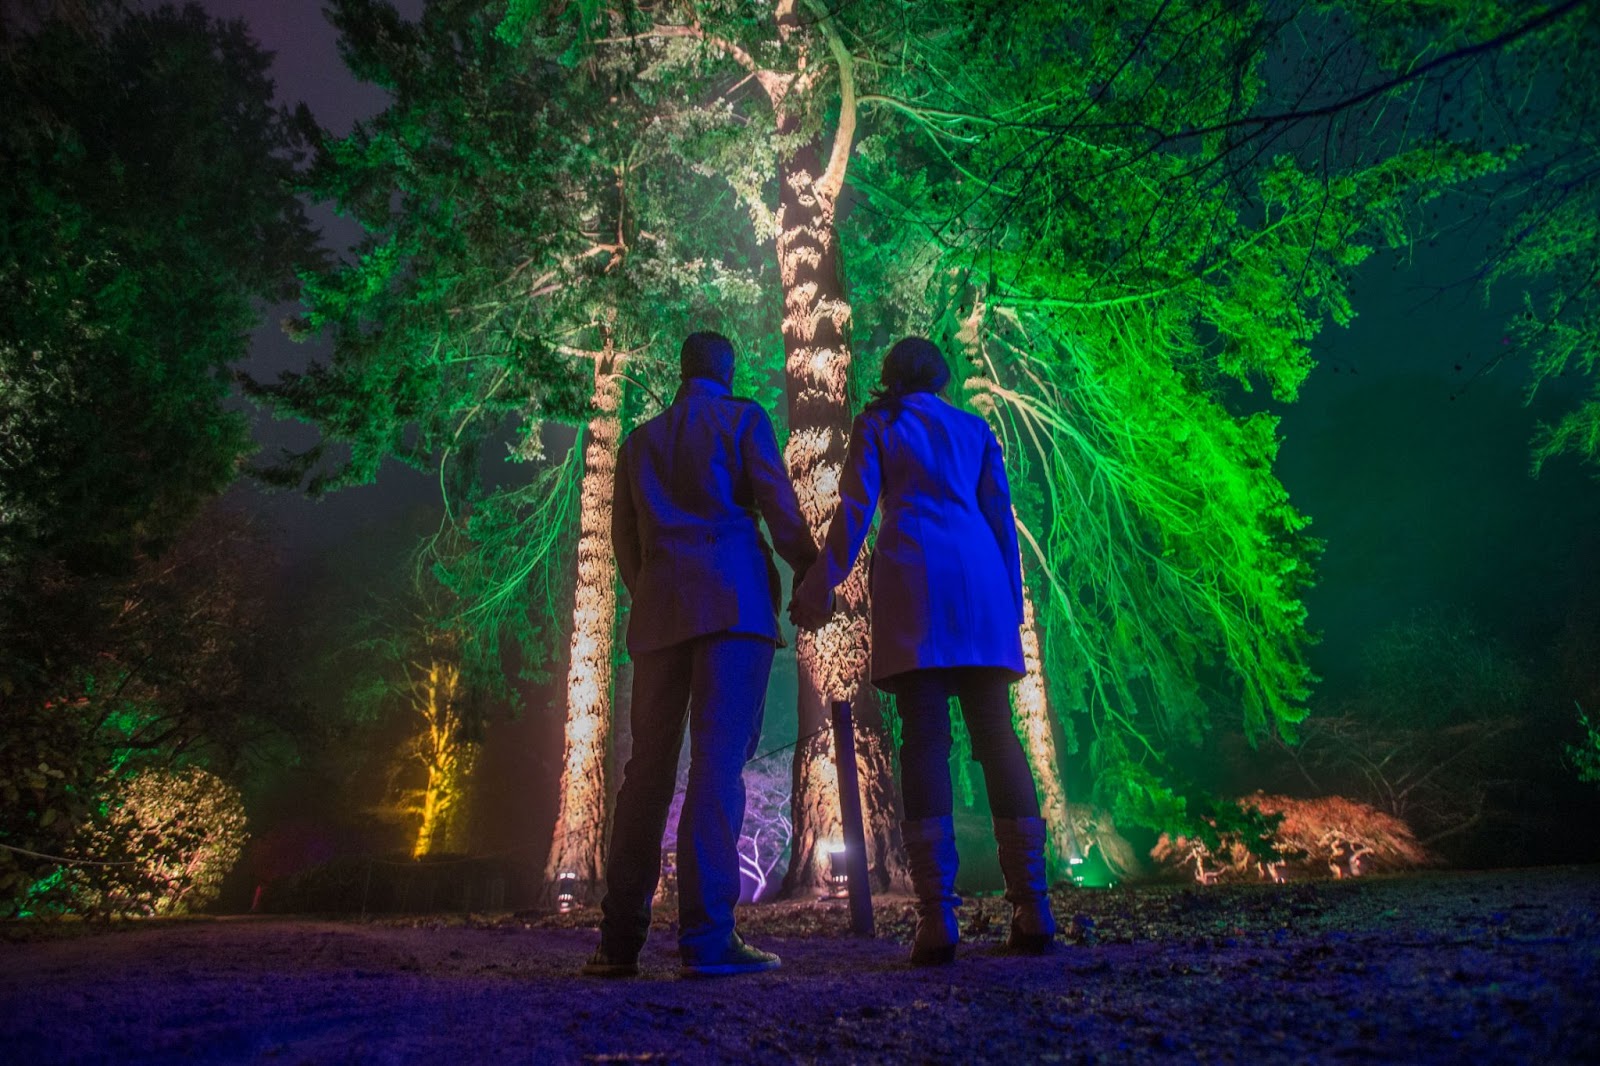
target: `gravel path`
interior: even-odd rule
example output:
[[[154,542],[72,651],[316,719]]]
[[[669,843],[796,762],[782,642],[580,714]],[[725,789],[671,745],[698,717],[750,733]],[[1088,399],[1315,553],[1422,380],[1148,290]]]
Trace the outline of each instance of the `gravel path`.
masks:
[[[1600,1062],[1600,869],[1585,867],[1261,886],[1154,886],[1057,894],[1064,945],[1047,959],[1008,957],[997,950],[1004,905],[996,899],[971,901],[962,909],[969,941],[955,966],[915,971],[904,963],[910,915],[905,901],[880,900],[878,940],[851,940],[839,905],[787,904],[749,908],[740,917],[748,938],[783,955],[783,970],[714,981],[678,978],[668,924],[645,951],[645,975],[629,982],[580,979],[574,973],[595,942],[592,911],[563,917],[509,916],[369,922],[233,917],[130,924],[104,930],[11,928],[0,953],[0,1053],[10,1062],[559,1063],[863,1062]]]

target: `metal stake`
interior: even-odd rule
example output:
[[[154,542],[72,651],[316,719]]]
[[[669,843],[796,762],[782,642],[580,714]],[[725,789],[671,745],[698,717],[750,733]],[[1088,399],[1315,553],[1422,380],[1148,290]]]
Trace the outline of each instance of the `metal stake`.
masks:
[[[859,936],[870,937],[874,935],[873,911],[868,873],[861,804],[850,703],[846,701],[835,701],[832,705],[832,720],[843,832],[846,854],[847,886],[851,918],[851,932]]]

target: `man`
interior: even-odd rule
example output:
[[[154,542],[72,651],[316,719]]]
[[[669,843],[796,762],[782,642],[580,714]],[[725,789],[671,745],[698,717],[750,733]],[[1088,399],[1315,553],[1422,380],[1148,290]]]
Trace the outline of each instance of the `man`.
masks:
[[[729,395],[735,356],[730,342],[715,332],[690,335],[681,347],[681,386],[669,409],[636,429],[621,446],[616,467],[612,537],[622,579],[633,598],[626,642],[634,664],[631,722],[633,745],[618,798],[607,866],[600,947],[583,969],[588,976],[633,976],[649,927],[651,901],[660,875],[660,851],[687,716],[692,752],[678,836],[679,946],[685,973],[696,975],[738,974],[777,968],[779,958],[744,944],[734,930],[733,912],[741,889],[737,847],[746,806],[742,771],[757,742],[778,628],[779,578],[757,520],[764,517],[778,552],[800,576],[818,555],[781,458],[769,418],[757,403]]]

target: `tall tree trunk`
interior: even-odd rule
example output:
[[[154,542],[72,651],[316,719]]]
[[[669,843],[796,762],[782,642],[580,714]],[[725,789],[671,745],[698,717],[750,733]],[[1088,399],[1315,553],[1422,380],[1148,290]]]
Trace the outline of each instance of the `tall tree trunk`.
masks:
[[[1082,858],[1072,821],[1059,763],[1042,662],[1041,648],[1033,599],[1024,581],[1024,622],[1022,633],[1025,675],[1016,687],[1014,698],[1016,720],[1024,749],[1037,786],[1042,816],[1047,825],[1051,871],[1058,877],[1069,874],[1071,864]]]
[[[1064,876],[1073,861],[1080,858],[1059,765],[1043,665],[1033,597],[1023,582],[1024,617],[1022,636],[1025,675],[1014,691],[1014,715],[1020,738],[1037,786],[1042,814],[1047,826],[1053,872]],[[998,429],[990,369],[982,355],[980,330],[984,315],[983,293],[978,290],[971,291],[972,309],[955,335],[969,368],[962,384],[970,405]]]
[[[785,311],[782,322],[790,435],[786,456],[802,510],[819,540],[838,502],[838,480],[849,441],[850,307],[844,292],[834,214],[853,142],[856,118],[853,60],[827,10],[816,4],[803,19],[799,0],[771,0],[778,46],[788,70],[766,67],[735,41],[705,32],[697,19],[690,25],[657,27],[645,36],[697,38],[736,62],[761,86],[771,103],[776,135],[792,145],[802,127],[801,114],[827,70],[839,75],[839,112],[829,158],[825,165],[818,142],[779,150],[778,171],[777,253]],[[793,838],[783,894],[797,895],[827,884],[827,849],[843,839],[827,706],[834,699],[851,699],[855,713],[858,766],[862,786],[869,868],[875,888],[902,887],[906,880],[900,851],[890,747],[877,694],[866,679],[870,645],[864,560],[838,589],[836,618],[816,634],[801,633],[797,645],[799,741],[793,765]]]
[[[612,729],[613,652],[617,613],[616,570],[610,542],[611,504],[620,425],[619,413],[622,381],[612,332],[605,329],[603,349],[595,360],[595,414],[586,427],[583,480],[580,490],[580,526],[568,677],[565,746],[553,843],[545,871],[547,889],[564,873],[576,873],[582,894],[592,898],[602,881],[606,832],[609,817],[608,760]]]
[[[786,457],[803,513],[819,543],[839,502],[838,483],[848,444],[851,309],[844,290],[834,216],[837,191],[824,186],[820,149],[813,143],[780,160],[777,254],[785,306],[782,324],[789,431]],[[852,701],[869,866],[875,890],[903,884],[890,747],[877,692],[867,680],[870,641],[865,552],[837,592],[837,610],[832,621],[818,632],[798,635],[798,735],[793,770],[791,861],[784,882],[784,895],[800,895],[827,885],[827,849],[843,841],[828,710],[832,700]],[[779,133],[792,132],[796,123],[779,112]]]

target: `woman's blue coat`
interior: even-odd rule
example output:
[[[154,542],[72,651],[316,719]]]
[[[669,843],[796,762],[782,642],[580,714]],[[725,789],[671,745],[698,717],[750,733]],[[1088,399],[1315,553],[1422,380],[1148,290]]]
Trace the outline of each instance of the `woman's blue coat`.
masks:
[[[840,488],[840,505],[831,522],[821,555],[795,593],[796,600],[815,609],[826,603],[828,591],[845,579],[868,533],[875,509],[884,512],[871,562],[871,678],[876,684],[909,670],[932,667],[989,666],[1024,672],[1019,628],[1023,620],[1022,584],[1016,527],[1001,450],[987,422],[929,393],[912,393],[895,406],[865,412],[855,419]]]

